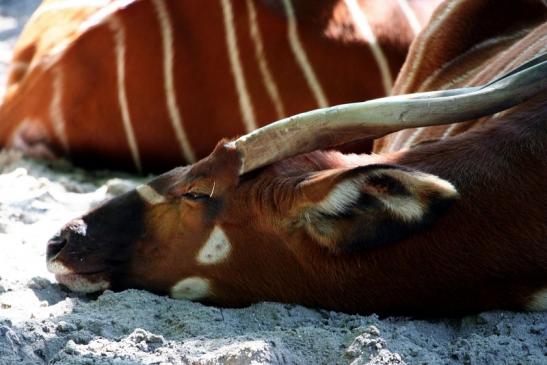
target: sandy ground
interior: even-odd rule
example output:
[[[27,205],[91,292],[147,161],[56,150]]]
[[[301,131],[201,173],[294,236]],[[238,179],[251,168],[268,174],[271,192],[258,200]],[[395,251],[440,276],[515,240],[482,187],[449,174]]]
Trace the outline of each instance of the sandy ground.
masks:
[[[224,309],[157,296],[143,291],[132,290],[116,293],[108,291],[97,298],[78,296],[59,286],[45,268],[45,242],[63,223],[113,195],[121,193],[139,182],[137,178],[110,172],[88,172],[74,168],[62,161],[54,164],[24,159],[18,153],[2,151],[0,155],[0,364],[296,364],[547,364],[547,313],[486,312],[466,317],[422,320],[351,315],[276,303],[260,303],[244,309]],[[0,79],[4,77],[5,65],[14,38],[37,0],[0,0]]]

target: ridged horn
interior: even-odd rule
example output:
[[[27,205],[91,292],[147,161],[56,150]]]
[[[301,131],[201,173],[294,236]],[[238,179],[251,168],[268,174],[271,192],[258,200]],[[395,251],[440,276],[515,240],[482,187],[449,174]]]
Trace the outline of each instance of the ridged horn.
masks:
[[[545,53],[485,85],[474,87],[394,96],[318,109],[288,117],[254,131],[228,143],[227,147],[236,149],[241,159],[240,175],[291,156],[358,140],[378,138],[393,132],[409,128],[449,124],[467,121],[496,113],[517,105],[538,94],[547,90],[547,53]]]

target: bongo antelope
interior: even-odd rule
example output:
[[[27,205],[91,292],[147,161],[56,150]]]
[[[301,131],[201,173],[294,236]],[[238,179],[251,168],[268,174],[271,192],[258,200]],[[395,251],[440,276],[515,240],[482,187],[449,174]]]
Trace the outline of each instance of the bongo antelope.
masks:
[[[261,300],[274,300],[344,311],[419,314],[457,313],[498,308],[537,310],[547,309],[547,223],[545,207],[547,200],[547,105],[546,6],[543,1],[453,0],[442,3],[412,47],[394,89],[400,94],[409,94],[313,111],[287,118],[231,141],[220,141],[213,153],[193,165],[177,168],[67,224],[48,244],[47,264],[59,281],[75,291],[86,292],[133,287],[223,306],[241,306]],[[374,154],[354,155],[327,150],[330,145],[376,137]]]
[[[280,118],[314,108],[384,96],[391,91],[392,83],[403,62],[410,43],[439,0],[388,0],[380,2],[367,0],[207,0],[46,0],[31,18],[16,47],[6,95],[0,110],[0,146],[18,148],[30,154],[42,156],[64,155],[77,163],[98,167],[112,167],[160,172],[184,163],[192,163],[210,153],[219,139],[243,134]]]

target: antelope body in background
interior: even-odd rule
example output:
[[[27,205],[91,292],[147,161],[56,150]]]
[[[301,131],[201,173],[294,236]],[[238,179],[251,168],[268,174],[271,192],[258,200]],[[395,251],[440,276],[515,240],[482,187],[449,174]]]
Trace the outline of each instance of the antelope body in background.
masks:
[[[454,0],[443,3],[435,12],[430,23],[416,39],[394,88],[399,93],[465,87],[469,88],[382,99],[302,114],[270,125],[232,141],[222,141],[211,155],[191,166],[177,168],[67,224],[48,244],[48,268],[70,289],[83,292],[134,287],[224,306],[240,306],[262,300],[276,300],[351,312],[410,313],[455,313],[498,308],[540,310],[547,309],[547,223],[545,210],[547,171],[547,84],[545,54],[537,60],[536,56],[545,52],[547,32],[547,10],[544,1]],[[377,139],[373,155],[349,155],[320,149],[359,138],[378,137],[410,126],[422,128],[405,130]],[[516,69],[512,74],[484,87],[477,87]]]
[[[314,108],[384,96],[391,91],[392,83],[402,64],[410,43],[439,0],[392,0],[384,1],[332,0],[326,1],[304,0],[49,0],[42,3],[27,25],[16,47],[5,99],[0,108],[0,147],[15,147],[35,155],[65,155],[75,162],[88,166],[160,171],[204,157],[212,151],[219,139],[243,134],[280,118]]]

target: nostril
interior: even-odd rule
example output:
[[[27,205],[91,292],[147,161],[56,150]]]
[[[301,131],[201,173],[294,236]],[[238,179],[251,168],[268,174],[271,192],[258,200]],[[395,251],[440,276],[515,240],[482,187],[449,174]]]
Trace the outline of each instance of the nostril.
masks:
[[[64,226],[60,231],[60,232],[50,239],[47,244],[46,254],[47,260],[51,260],[57,256],[69,242],[72,243],[82,237],[85,237],[87,228],[87,224],[81,219],[75,219]]]
[[[47,253],[47,258],[48,260],[56,256],[63,248],[66,245],[67,241],[62,235],[56,235],[48,241],[46,255]]]

